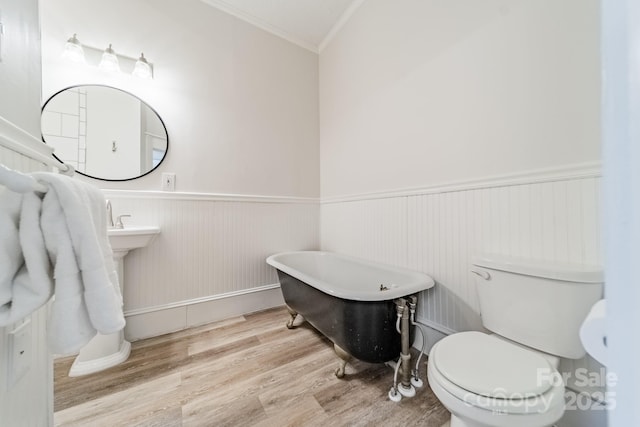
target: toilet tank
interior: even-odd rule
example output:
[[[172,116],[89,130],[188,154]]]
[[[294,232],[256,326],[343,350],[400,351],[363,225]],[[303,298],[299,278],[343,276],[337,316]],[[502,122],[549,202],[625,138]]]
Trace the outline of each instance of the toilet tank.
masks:
[[[565,264],[489,255],[473,258],[471,272],[475,274],[483,325],[488,329],[509,339],[553,355],[574,359],[582,358],[586,353],[579,338],[579,328],[593,304],[602,298],[603,288],[603,274],[601,268],[574,264]]]

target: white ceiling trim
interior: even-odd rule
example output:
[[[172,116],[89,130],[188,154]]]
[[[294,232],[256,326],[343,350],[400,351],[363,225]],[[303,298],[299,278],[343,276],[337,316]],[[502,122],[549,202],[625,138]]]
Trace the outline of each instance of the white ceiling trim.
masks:
[[[319,45],[317,50],[320,54],[324,49],[332,40],[335,36],[345,24],[349,21],[352,16],[366,0],[355,0],[344,12]]]
[[[203,3],[216,8],[247,22],[266,31],[271,33],[292,43],[318,54],[319,50],[317,46],[302,39],[259,18],[237,8],[229,4],[222,0],[201,0]],[[360,3],[365,0],[359,0]],[[340,20],[342,22],[342,16]]]

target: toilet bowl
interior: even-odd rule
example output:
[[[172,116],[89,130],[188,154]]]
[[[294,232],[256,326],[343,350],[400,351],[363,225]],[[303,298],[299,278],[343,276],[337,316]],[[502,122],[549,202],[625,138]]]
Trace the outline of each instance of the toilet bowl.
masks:
[[[556,370],[557,358],[545,358],[537,352],[525,349],[520,346],[480,332],[466,332],[452,335],[442,340],[433,347],[430,353],[428,367],[428,384],[440,401],[452,414],[451,427],[537,427],[550,426],[560,419],[564,411],[564,387]]]
[[[474,331],[453,334],[439,341],[430,351],[427,369],[429,384],[435,395],[451,413],[451,427],[551,427],[564,413],[564,384],[557,370],[559,358],[579,359],[585,355],[578,332],[581,323],[594,303],[602,296],[603,275],[601,268],[572,264],[562,264],[492,255],[474,258],[471,273],[475,274],[482,323],[492,334]]]

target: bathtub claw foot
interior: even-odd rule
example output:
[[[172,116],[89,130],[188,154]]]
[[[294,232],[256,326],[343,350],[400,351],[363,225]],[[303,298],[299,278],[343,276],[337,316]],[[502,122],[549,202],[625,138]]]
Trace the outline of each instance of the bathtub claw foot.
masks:
[[[345,375],[345,371],[346,365],[349,361],[351,359],[351,355],[345,351],[336,344],[334,344],[334,350],[336,354],[340,359],[339,361],[339,365],[336,369],[334,373],[337,378],[342,379]]]
[[[291,317],[290,318],[286,324],[286,327],[289,329],[295,329],[294,322],[298,314],[297,312],[292,309],[288,307],[287,308],[287,309]]]
[[[295,328],[294,324],[295,316],[292,316],[291,319],[290,318],[288,322],[287,320],[286,327],[289,329],[293,329]]]

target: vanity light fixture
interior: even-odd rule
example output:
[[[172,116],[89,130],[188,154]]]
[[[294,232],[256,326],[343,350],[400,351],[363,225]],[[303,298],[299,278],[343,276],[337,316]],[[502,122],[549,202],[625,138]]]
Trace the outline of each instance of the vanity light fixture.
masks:
[[[141,54],[135,65],[132,75],[140,78],[147,79],[151,79],[153,75],[151,65],[149,64],[144,56],[144,53]]]
[[[110,43],[105,51],[88,45],[81,44],[75,33],[74,35],[66,41],[62,57],[73,62],[86,64],[88,61],[94,66],[99,60],[98,68],[109,72],[120,73],[121,70],[138,78],[147,79],[153,79],[153,64],[150,64],[142,52],[138,58],[117,54]]]
[[[67,40],[62,55],[62,57],[69,60],[73,62],[81,63],[85,63],[85,56],[83,48],[75,33],[73,36]]]
[[[114,72],[120,72],[120,67],[118,58],[115,52],[112,48],[111,43],[104,51],[99,67],[104,70]]]

